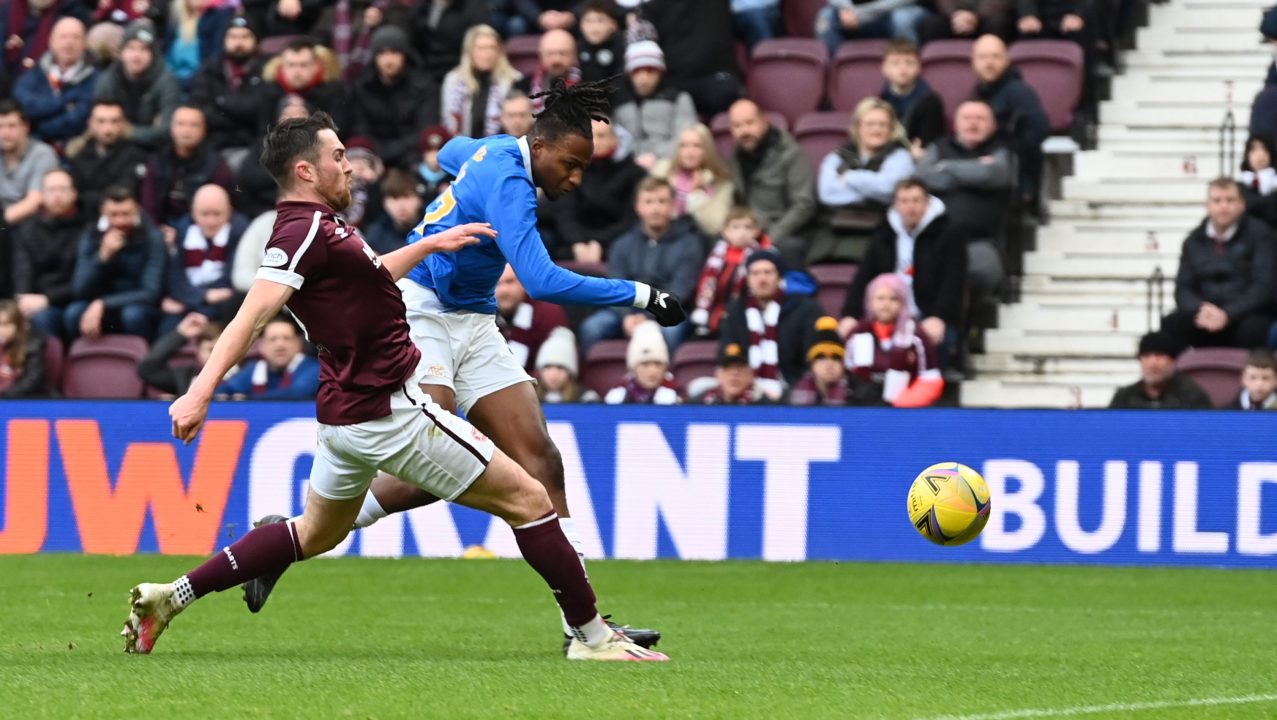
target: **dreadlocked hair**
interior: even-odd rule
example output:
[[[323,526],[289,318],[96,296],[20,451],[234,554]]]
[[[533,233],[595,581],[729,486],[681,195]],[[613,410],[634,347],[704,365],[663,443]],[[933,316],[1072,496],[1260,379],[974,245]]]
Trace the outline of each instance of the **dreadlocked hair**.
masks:
[[[535,115],[536,121],[531,134],[549,141],[554,141],[565,135],[573,134],[592,139],[591,121],[610,122],[607,113],[610,108],[609,96],[611,83],[621,76],[617,75],[603,80],[577,83],[569,87],[562,78],[554,79],[549,90],[532,95],[530,99],[544,98],[544,109]]]

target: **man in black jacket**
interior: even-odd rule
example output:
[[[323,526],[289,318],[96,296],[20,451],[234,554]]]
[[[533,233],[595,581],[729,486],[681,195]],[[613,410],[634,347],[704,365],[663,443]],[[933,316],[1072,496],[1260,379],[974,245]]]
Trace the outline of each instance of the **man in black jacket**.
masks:
[[[733,33],[734,20],[728,0],[650,0],[640,6],[642,16],[654,26],[667,60],[667,78],[670,83],[690,94],[699,114],[709,117],[724,111],[743,94],[736,52],[736,39]]]
[[[892,106],[915,150],[915,156],[919,155],[922,148],[945,135],[946,129],[943,101],[921,77],[921,60],[917,45],[907,40],[893,40],[889,44],[885,53],[882,68],[885,83],[880,96]]]
[[[768,391],[777,389],[781,380],[786,385],[795,384],[807,371],[806,352],[815,334],[815,321],[825,313],[819,304],[812,296],[786,292],[784,264],[779,254],[771,250],[756,250],[748,257],[746,275],[746,292],[730,304],[721,326],[720,347],[736,343],[744,350],[754,371],[757,385]]]
[[[172,399],[185,393],[193,380],[207,362],[215,343],[221,332],[221,325],[211,322],[204,315],[193,312],[183,318],[174,330],[157,339],[144,359],[138,365],[138,375],[147,385],[164,393],[165,399]],[[190,342],[196,343],[194,363],[170,363],[171,359]]]
[[[140,197],[143,208],[155,223],[160,226],[168,242],[172,243],[174,226],[178,219],[190,212],[196,190],[211,182],[226,188],[231,186],[231,173],[212,144],[206,141],[206,127],[204,113],[196,106],[182,105],[173,112],[168,141],[147,161],[141,182]]]
[[[262,102],[262,70],[265,60],[258,55],[258,39],[244,17],[232,19],[224,37],[223,54],[210,58],[199,70],[192,81],[191,102],[203,110],[207,119],[209,139],[213,146],[222,150],[252,147],[256,136],[262,129],[260,122]]]
[[[1207,217],[1184,241],[1175,290],[1177,309],[1163,319],[1163,330],[1177,342],[1179,350],[1189,346],[1224,346],[1250,348],[1264,345],[1273,322],[1274,280],[1277,271],[1272,230],[1261,222],[1246,215],[1240,186],[1231,178],[1217,178],[1208,186]]]
[[[1050,124],[1036,91],[1023,81],[1018,70],[1011,67],[1008,49],[1004,41],[991,33],[978,39],[973,47],[972,64],[978,79],[976,95],[988,103],[994,112],[1000,137],[1015,151],[1020,161],[1020,191],[1028,199],[1036,198],[1041,179],[1043,156],[1041,145],[1050,133]]]
[[[68,147],[69,167],[78,195],[80,207],[88,216],[99,211],[105,189],[113,184],[136,190],[145,167],[146,153],[124,136],[126,121],[124,109],[117,101],[97,100],[90,113],[87,142],[79,143],[75,153]]]
[[[419,72],[419,62],[405,32],[396,26],[384,25],[374,32],[371,41],[373,61],[356,82],[352,91],[353,124],[347,135],[365,137],[372,141],[377,154],[387,165],[407,170],[414,167],[419,156],[417,152],[419,130],[439,122],[440,88]]]
[[[1178,351],[1174,339],[1163,332],[1153,332],[1145,335],[1139,342],[1138,357],[1141,369],[1141,379],[1133,384],[1117,389],[1108,407],[1116,409],[1209,409],[1213,406],[1208,395],[1195,381],[1187,376],[1177,372],[1175,356]]]
[[[13,283],[16,297],[21,312],[49,337],[63,337],[63,314],[67,305],[73,300],[72,278],[75,270],[78,243],[87,223],[77,208],[77,194],[71,175],[64,170],[56,169],[45,173],[41,185],[41,207],[37,214],[14,229]]]
[[[264,128],[275,121],[275,117],[282,100],[289,95],[298,95],[310,106],[328,113],[340,128],[349,127],[350,109],[346,90],[340,82],[325,80],[325,72],[316,43],[308,38],[298,38],[287,45],[279,55],[279,64],[274,76],[264,83],[263,97],[259,110],[258,128]]]

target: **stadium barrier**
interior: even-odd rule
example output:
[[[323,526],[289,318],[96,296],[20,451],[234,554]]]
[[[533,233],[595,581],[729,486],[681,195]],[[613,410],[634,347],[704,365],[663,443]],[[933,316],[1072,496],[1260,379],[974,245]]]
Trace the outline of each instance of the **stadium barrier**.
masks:
[[[551,433],[562,451],[573,512],[589,556],[627,558],[837,560],[1277,567],[1277,413],[938,410],[553,406],[547,408]],[[219,403],[199,440],[186,448],[172,440],[164,404],[151,402],[7,401],[0,406],[0,553],[54,552],[207,554],[246,531],[252,518],[272,512],[299,512],[315,440],[315,423],[309,403]],[[439,503],[355,532],[333,555],[457,557],[468,545],[481,544],[505,557],[518,554],[506,526],[476,512]],[[913,477],[928,464],[950,460],[965,462],[984,473],[992,492],[993,513],[980,539],[958,549],[933,546],[917,535],[907,518],[904,499]]]

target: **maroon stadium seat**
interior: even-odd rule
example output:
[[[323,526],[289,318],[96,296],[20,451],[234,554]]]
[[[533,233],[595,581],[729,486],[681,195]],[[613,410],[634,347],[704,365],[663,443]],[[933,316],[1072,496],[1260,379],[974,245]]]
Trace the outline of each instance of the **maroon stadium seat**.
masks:
[[[814,30],[817,17],[822,9],[828,5],[828,0],[782,0],[782,10],[785,30],[785,34],[793,37],[810,38],[815,36]]]
[[[791,123],[803,114],[816,110],[823,98],[828,54],[824,44],[817,40],[796,38],[778,38],[759,42],[753,50],[746,94],[765,110],[773,110],[785,115]]]
[[[973,42],[969,40],[936,40],[925,45],[921,51],[922,75],[930,86],[943,100],[947,123],[951,123],[958,105],[973,95],[977,80],[971,65],[971,58]]]
[[[881,72],[882,59],[887,44],[886,40],[869,39],[845,42],[839,48],[830,66],[827,94],[832,108],[838,111],[852,111],[859,102],[866,97],[877,96],[881,91],[885,82]]]
[[[795,125],[794,134],[799,144],[812,162],[813,168],[818,170],[821,163],[827,155],[849,141],[850,112],[818,112],[802,116]]]
[[[126,335],[106,335],[97,339],[81,338],[73,342],[66,359],[63,385],[64,395],[73,398],[141,398],[143,389],[143,384],[137,373],[137,366],[146,354],[148,349],[147,341],[142,337]]]
[[[828,264],[811,266],[808,271],[817,281],[819,289],[817,298],[827,314],[836,317],[840,318],[847,291],[854,279],[858,267],[853,264]]]
[[[1180,355],[1178,359],[1178,369],[1198,383],[1207,392],[1216,408],[1228,405],[1237,399],[1240,392],[1240,376],[1245,364],[1248,350],[1236,348],[1191,348]]]
[[[166,362],[168,368],[194,367],[198,366],[197,343],[193,342],[188,342],[176,351]],[[163,397],[167,393],[148,385],[145,389],[146,397],[152,399]]]
[[[581,275],[608,278],[608,265],[604,262],[561,261],[556,264],[562,267]]]
[[[296,40],[309,37],[307,35],[296,34],[292,35],[286,35],[265,37],[260,40],[258,50],[260,56],[269,58],[279,54],[291,43]]]
[[[1017,42],[1010,48],[1010,59],[1020,71],[1024,80],[1037,92],[1049,119],[1053,132],[1068,132],[1072,126],[1075,110],[1082,94],[1084,67],[1083,52],[1080,46],[1074,42],[1061,40],[1033,40]]]
[[[626,352],[629,340],[603,340],[595,343],[588,352],[582,373],[581,382],[588,387],[603,395],[621,383],[627,372],[626,361]]]
[[[724,160],[729,159],[734,151],[734,141],[732,137],[727,113],[721,113],[712,118],[710,127],[714,138],[716,149]],[[763,111],[770,123],[774,126],[787,131],[790,126],[785,116],[779,113],[770,111]]]
[[[692,380],[703,377],[713,377],[715,369],[719,342],[715,340],[689,340],[682,343],[678,348],[673,359],[672,368],[678,386],[685,391]]]
[[[43,356],[46,389],[52,394],[61,394],[65,349],[64,345],[58,337],[46,337]]]
[[[505,50],[510,63],[525,76],[531,76],[539,66],[538,48],[540,40],[540,35],[523,35],[510,38],[505,44]]]

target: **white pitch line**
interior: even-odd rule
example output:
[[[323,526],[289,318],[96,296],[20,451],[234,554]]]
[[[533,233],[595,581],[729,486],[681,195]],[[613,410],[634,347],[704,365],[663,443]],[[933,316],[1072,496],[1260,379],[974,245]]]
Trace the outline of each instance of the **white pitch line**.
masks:
[[[1123,703],[1059,708],[1027,709],[975,714],[935,716],[927,720],[1018,720],[1032,718],[1045,718],[1068,717],[1105,713],[1119,713],[1190,707],[1205,707],[1277,702],[1277,694],[1258,694],[1252,695],[1170,701]]]

